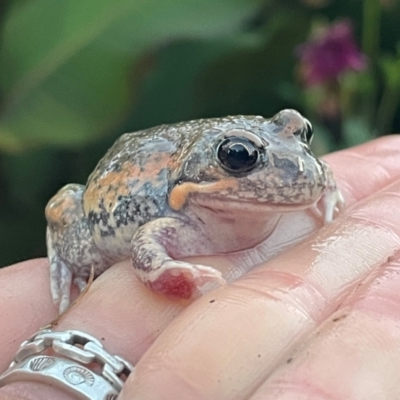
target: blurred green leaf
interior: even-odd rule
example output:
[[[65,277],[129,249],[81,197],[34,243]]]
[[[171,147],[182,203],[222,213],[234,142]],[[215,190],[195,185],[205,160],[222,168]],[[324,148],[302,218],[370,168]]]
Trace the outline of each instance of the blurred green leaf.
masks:
[[[250,44],[247,35],[232,35],[228,38],[183,40],[174,42],[159,50],[155,57],[156,68],[145,76],[139,100],[133,109],[128,124],[130,130],[136,130],[156,124],[178,122],[183,120],[199,118],[208,116],[200,113],[196,106],[198,93],[196,89],[203,71],[225,56],[241,51]]]
[[[3,94],[3,106],[0,121],[0,149],[12,151],[43,144],[54,144],[68,146],[76,146],[91,140],[117,123],[128,109],[134,90],[131,72],[136,59],[146,48],[162,41],[178,37],[208,37],[225,35],[237,29],[244,18],[255,11],[261,0],[113,0],[65,0],[61,2],[50,0],[33,0],[29,2],[16,3],[8,16],[4,29],[3,45],[0,54],[0,83]]]
[[[381,57],[380,62],[381,67],[384,76],[385,84],[393,90],[400,90],[400,44],[398,44],[397,56],[389,55],[385,55]]]
[[[221,54],[220,58],[203,70],[201,75],[196,83],[196,108],[200,109],[207,116],[217,116],[231,114],[260,114],[267,117],[278,111],[283,107],[289,106],[301,109],[301,104],[286,103],[286,99],[293,98],[300,99],[296,93],[284,93],[288,86],[292,88],[295,62],[294,49],[301,39],[305,37],[309,26],[308,19],[296,9],[291,9],[283,5],[271,15],[257,38],[246,37],[240,40],[229,54]]]
[[[343,134],[345,142],[345,146],[348,147],[354,146],[368,141],[372,139],[374,135],[368,122],[363,116],[352,116],[343,121]]]
[[[390,130],[391,127],[400,103],[400,42],[397,47],[397,52],[396,56],[390,55],[385,55],[380,58],[380,64],[384,79],[384,84],[383,93],[378,106],[378,110],[376,116],[376,128],[378,134],[387,134]]]

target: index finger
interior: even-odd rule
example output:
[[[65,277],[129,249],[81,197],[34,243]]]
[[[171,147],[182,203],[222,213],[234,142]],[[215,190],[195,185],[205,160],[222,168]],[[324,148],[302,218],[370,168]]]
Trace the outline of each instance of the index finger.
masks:
[[[395,183],[352,207],[349,212],[298,246],[251,272],[231,285],[222,288],[201,298],[169,325],[139,362],[134,375],[127,383],[121,399],[168,399],[172,398],[209,399],[246,399],[293,350],[312,330],[338,308],[350,291],[400,248],[400,178]],[[397,153],[397,176],[400,175],[400,160]]]

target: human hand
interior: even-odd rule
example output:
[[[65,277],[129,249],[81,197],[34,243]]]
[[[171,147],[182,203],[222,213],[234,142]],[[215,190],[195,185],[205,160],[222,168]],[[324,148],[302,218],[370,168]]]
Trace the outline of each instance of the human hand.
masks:
[[[120,263],[109,269],[94,282],[85,296],[61,320],[56,329],[77,329],[98,337],[110,353],[121,355],[137,366],[135,372],[126,383],[120,399],[160,400],[167,399],[202,400],[333,399],[400,399],[398,376],[400,368],[400,216],[400,136],[391,136],[351,149],[327,156],[347,203],[347,210],[331,224],[324,227],[303,242],[230,284],[205,295],[192,303],[170,300],[149,291],[136,278],[129,262]],[[33,260],[0,270],[0,319],[2,338],[0,345],[0,372],[6,368],[20,343],[56,316],[49,292],[47,260]],[[20,382],[0,389],[0,399],[71,399],[57,388],[34,383]],[[215,263],[226,263],[226,258],[216,257],[206,260]],[[302,233],[301,218],[295,228]],[[229,264],[236,262],[230,256]]]

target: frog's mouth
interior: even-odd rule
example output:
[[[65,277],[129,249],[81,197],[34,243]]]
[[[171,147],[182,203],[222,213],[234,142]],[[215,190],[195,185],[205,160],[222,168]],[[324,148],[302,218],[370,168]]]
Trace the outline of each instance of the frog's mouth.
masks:
[[[298,203],[275,203],[267,200],[241,199],[236,199],[212,197],[198,196],[194,195],[189,199],[198,206],[212,210],[219,211],[234,211],[250,213],[285,213],[298,211],[307,209],[316,205],[317,201],[316,200]]]
[[[258,199],[254,198],[247,198],[243,196],[236,196],[233,194],[239,190],[237,179],[229,178],[217,182],[205,183],[200,183],[186,182],[176,186],[171,191],[169,197],[169,204],[172,209],[178,211],[189,201],[193,202],[200,206],[217,210],[236,210],[246,212],[264,212],[268,211],[277,212],[290,212],[305,209],[310,207],[319,200],[320,196],[316,199],[307,199],[291,196],[289,201],[273,201],[262,196]]]

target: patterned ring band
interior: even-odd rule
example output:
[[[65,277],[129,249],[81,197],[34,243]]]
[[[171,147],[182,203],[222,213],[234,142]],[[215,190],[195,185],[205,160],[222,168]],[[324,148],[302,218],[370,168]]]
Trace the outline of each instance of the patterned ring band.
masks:
[[[46,329],[38,332],[29,339],[23,342],[9,367],[0,377],[0,387],[12,382],[25,381],[32,381],[50,384],[61,388],[82,400],[116,400],[127,378],[133,369],[132,365],[120,357],[111,355],[105,351],[102,344],[95,338],[83,332],[72,330],[61,332],[56,332]],[[85,367],[88,363],[91,367]]]

